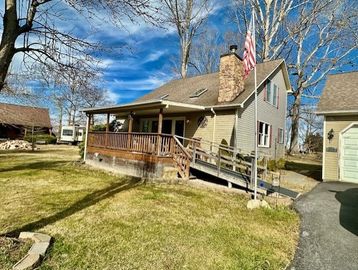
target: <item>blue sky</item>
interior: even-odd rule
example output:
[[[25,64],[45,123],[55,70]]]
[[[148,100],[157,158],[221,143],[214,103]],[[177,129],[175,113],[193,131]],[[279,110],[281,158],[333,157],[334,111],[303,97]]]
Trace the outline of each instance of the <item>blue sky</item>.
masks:
[[[101,58],[104,66],[103,70],[104,74],[103,79],[105,82],[103,87],[109,90],[110,95],[114,102],[119,103],[125,103],[130,102],[156,88],[177,76],[173,71],[173,62],[178,59],[179,44],[177,34],[174,29],[163,29],[147,25],[148,24],[140,24],[128,25],[128,31],[111,26],[98,32],[93,38],[102,42],[105,47],[112,48],[110,52],[101,53]],[[232,28],[227,21],[227,12],[224,7],[211,14],[207,22],[210,27],[214,27],[224,33],[226,28]]]

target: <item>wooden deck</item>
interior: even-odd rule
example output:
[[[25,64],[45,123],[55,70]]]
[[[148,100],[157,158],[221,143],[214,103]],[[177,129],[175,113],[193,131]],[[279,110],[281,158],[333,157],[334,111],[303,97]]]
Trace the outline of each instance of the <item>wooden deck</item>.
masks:
[[[136,133],[90,132],[88,133],[87,149],[98,149],[95,151],[100,152],[104,150],[112,156],[116,156],[118,151],[122,152],[120,157],[124,158],[135,155],[137,160],[149,160],[154,163],[160,159],[167,159],[172,161],[176,165],[179,175],[185,179],[189,179],[190,173],[190,168],[218,177],[228,182],[229,186],[235,184],[250,190],[254,190],[253,175],[253,165],[249,162],[245,161],[239,154],[239,150],[229,146],[214,143],[197,139],[190,139],[172,135],[152,133]],[[259,174],[257,185],[258,191],[265,194],[276,192],[288,197],[295,198],[300,195],[296,192],[275,186],[263,180],[267,175],[267,170],[266,166],[258,166]]]
[[[125,152],[144,154],[160,158],[171,158],[175,164],[181,177],[185,179],[189,179],[189,174],[191,158],[189,154],[177,139],[172,135],[152,133],[124,133],[102,132],[89,132],[88,136],[87,147],[89,148],[93,147],[101,149],[126,151]]]

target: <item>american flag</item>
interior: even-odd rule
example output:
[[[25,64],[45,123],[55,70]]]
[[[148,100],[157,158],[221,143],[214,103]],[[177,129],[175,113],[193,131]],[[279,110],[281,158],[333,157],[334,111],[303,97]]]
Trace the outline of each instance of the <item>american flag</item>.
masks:
[[[254,22],[254,13],[252,13],[252,17],[250,23],[247,33],[245,43],[245,49],[243,58],[244,64],[245,79],[249,74],[252,69],[253,70],[256,64],[256,54],[255,43]]]

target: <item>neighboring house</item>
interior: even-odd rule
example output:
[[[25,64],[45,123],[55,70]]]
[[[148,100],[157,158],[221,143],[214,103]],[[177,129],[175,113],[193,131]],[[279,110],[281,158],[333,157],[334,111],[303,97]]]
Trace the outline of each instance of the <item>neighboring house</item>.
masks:
[[[32,107],[13,104],[0,103],[0,138],[9,139],[23,139],[26,134],[32,132],[32,129],[36,130],[36,133],[50,134],[51,130],[51,125],[50,120],[49,113],[48,109],[42,108]]]
[[[317,114],[324,116],[323,168],[322,177],[324,181],[345,181],[358,183],[358,95],[358,72],[350,72],[332,75],[329,75],[318,106]]]
[[[227,144],[237,153],[248,155],[252,153],[254,149],[255,124],[254,119],[254,71],[244,80],[243,60],[235,53],[235,50],[220,57],[220,72],[171,81],[130,104],[98,108],[90,108],[83,110],[90,117],[94,114],[107,114],[107,120],[112,114],[119,118],[126,119],[123,130],[129,133],[133,133],[137,136],[141,136],[157,134],[168,134],[175,137],[187,147],[186,141],[194,138],[199,142],[211,142],[211,144]],[[292,90],[284,60],[276,60],[257,64],[258,103],[258,148],[261,156],[268,156],[274,160],[285,155],[285,128],[287,93]],[[114,154],[119,158],[123,157],[112,150],[121,148],[114,145],[116,140],[114,134],[104,139],[90,131],[87,150],[87,159],[92,160],[100,154],[108,158],[101,158],[111,163]],[[109,152],[100,151],[100,147],[113,149]],[[135,135],[131,135],[129,140]]]

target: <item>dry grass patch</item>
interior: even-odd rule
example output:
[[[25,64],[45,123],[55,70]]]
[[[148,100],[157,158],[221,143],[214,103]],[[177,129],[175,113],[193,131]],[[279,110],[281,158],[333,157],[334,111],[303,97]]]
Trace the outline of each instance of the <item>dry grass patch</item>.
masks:
[[[240,195],[210,191],[184,185],[144,184],[137,179],[119,177],[86,168],[75,163],[75,152],[65,151],[57,155],[57,151],[22,155],[16,153],[8,154],[0,154],[0,196],[0,233],[16,232],[25,229],[43,232],[54,237],[55,241],[50,253],[39,269],[283,269],[293,257],[298,235],[298,218],[295,212],[287,208],[281,208],[273,210],[263,209],[252,211],[246,209],[247,198]]]

